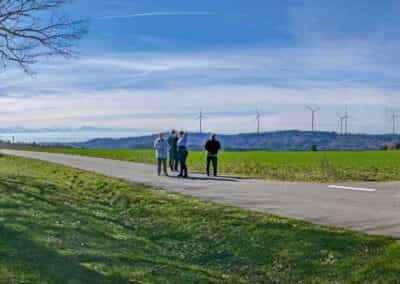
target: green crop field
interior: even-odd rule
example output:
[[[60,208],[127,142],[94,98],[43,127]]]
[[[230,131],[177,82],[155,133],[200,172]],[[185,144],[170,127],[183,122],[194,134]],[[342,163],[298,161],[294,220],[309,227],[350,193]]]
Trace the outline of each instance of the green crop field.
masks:
[[[275,152],[259,151],[257,152],[222,152],[220,156],[220,172],[224,174],[249,176],[263,178],[294,181],[314,181],[318,182],[339,181],[375,181],[400,180],[400,151],[375,151],[353,152]],[[84,155],[139,162],[150,163],[154,163],[154,154],[153,150],[99,150],[77,149],[49,148],[42,148],[38,147],[33,150]],[[191,152],[188,160],[189,170],[204,171],[205,167],[205,152]]]
[[[0,283],[83,283],[88,284],[115,283],[397,283],[400,272],[400,241],[384,237],[369,236],[344,230],[333,229],[226,206],[218,205],[144,186],[43,162],[19,158],[0,156]]]

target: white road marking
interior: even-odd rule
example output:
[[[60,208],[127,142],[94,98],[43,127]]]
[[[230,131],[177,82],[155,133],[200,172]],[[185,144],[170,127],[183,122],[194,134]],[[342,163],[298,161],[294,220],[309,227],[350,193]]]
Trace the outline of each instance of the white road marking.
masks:
[[[368,188],[352,187],[346,186],[332,185],[327,186],[330,188],[337,189],[344,189],[358,191],[375,192],[376,190],[377,189]]]

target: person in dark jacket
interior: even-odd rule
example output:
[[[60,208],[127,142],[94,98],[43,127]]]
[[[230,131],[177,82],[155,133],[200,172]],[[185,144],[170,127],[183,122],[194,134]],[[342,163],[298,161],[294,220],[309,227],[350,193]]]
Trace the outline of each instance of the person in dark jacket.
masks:
[[[169,149],[169,166],[172,172],[173,171],[178,171],[178,165],[179,161],[178,152],[178,139],[179,139],[175,130],[172,130],[170,135],[168,139]]]
[[[211,134],[211,138],[207,141],[205,145],[205,149],[207,152],[207,165],[206,169],[208,177],[210,174],[210,165],[212,162],[214,176],[217,176],[218,158],[218,153],[221,148],[221,144],[220,143],[216,138],[216,134],[212,133],[214,134]]]
[[[178,176],[187,178],[188,176],[187,161],[188,153],[188,135],[184,131],[180,131],[179,133],[178,146],[178,152],[180,168],[180,172]]]

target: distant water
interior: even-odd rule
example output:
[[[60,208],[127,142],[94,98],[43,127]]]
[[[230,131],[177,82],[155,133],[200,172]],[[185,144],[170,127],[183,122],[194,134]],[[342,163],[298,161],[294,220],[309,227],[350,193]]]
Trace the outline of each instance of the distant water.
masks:
[[[74,142],[82,142],[93,139],[98,138],[113,138],[130,137],[137,136],[145,134],[143,133],[124,131],[84,131],[73,131],[69,132],[63,131],[61,132],[35,132],[13,133],[0,133],[0,140],[5,141],[12,141],[13,137],[15,142],[31,143],[35,142],[38,143],[61,142],[59,143]]]

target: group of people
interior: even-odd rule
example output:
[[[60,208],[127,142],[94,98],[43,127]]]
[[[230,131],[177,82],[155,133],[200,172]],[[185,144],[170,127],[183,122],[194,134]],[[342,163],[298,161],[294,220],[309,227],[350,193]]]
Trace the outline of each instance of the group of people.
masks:
[[[178,134],[175,130],[172,130],[167,140],[165,139],[164,134],[160,133],[158,138],[154,142],[154,148],[156,153],[157,163],[157,172],[160,176],[162,171],[166,177],[168,176],[167,163],[171,171],[175,172],[179,172],[178,177],[188,177],[187,158],[189,153],[188,144],[188,134],[181,130]],[[213,175],[217,177],[218,167],[218,153],[221,149],[221,144],[216,138],[216,134],[211,134],[210,139],[205,143],[204,147],[207,153],[206,160],[206,170],[208,177],[210,174],[210,167],[212,164],[213,170]]]

